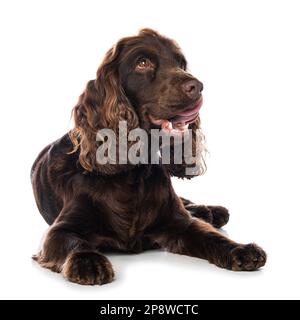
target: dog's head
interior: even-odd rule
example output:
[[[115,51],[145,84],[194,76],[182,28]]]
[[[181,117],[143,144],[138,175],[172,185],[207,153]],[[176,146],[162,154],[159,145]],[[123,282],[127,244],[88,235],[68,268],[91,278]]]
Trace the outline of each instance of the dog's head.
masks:
[[[90,171],[97,167],[95,162],[96,134],[99,129],[108,128],[118,132],[119,121],[127,120],[128,130],[140,127],[148,131],[152,128],[161,128],[169,133],[182,134],[191,126],[194,130],[199,124],[198,112],[202,104],[202,83],[186,71],[187,63],[177,44],[171,40],[150,29],[142,29],[137,36],[123,38],[108,51],[98,70],[96,79],[89,82],[73,111],[75,122],[75,129],[71,133],[72,140],[76,141],[79,135],[81,149],[80,154],[80,161],[84,168]],[[115,169],[110,169],[114,173]]]
[[[183,130],[187,129],[189,123],[196,121],[202,102],[202,98],[201,94],[203,87],[202,83],[186,71],[187,63],[177,44],[173,41],[164,37],[153,31],[148,29],[142,29],[137,37],[127,38],[120,41],[116,46],[119,50],[118,72],[121,85],[125,94],[136,111],[139,117],[140,125],[145,128],[149,128],[152,124],[156,126],[161,126],[166,130]]]

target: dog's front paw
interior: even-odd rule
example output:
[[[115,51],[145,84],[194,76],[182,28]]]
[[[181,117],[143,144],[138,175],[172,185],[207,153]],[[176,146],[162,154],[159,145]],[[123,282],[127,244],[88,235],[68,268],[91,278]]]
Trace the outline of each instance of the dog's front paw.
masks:
[[[217,228],[220,228],[227,224],[229,220],[229,214],[228,209],[222,206],[208,206],[209,210],[211,211],[212,217],[212,225]]]
[[[111,264],[109,260],[104,256],[95,252],[76,252],[69,255],[64,265],[62,270],[64,277],[68,279],[69,281],[84,285],[101,285],[107,283],[112,282],[114,276],[114,272]]]
[[[236,271],[253,271],[258,269],[265,265],[267,258],[267,256],[263,249],[255,244],[249,244],[245,245],[240,245],[233,249],[230,253],[230,258],[229,269]]]

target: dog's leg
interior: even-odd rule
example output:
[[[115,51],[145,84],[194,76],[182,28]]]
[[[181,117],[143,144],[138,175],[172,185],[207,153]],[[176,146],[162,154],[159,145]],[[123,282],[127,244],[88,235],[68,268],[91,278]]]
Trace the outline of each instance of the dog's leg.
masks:
[[[228,223],[229,219],[229,215],[228,211],[225,207],[219,206],[213,206],[197,205],[189,200],[186,199],[181,197],[180,199],[184,205],[185,209],[189,211],[193,217],[199,218],[211,224],[216,228],[220,228]]]
[[[56,272],[61,272],[69,281],[87,285],[104,284],[112,281],[114,277],[114,274],[112,266],[108,259],[98,251],[96,247],[82,235],[87,233],[89,226],[82,221],[76,221],[83,224],[80,226],[74,224],[75,218],[69,221],[62,218],[51,227],[50,228],[47,234],[41,250],[33,259],[37,261],[42,267],[48,268]],[[85,215],[81,211],[79,217],[84,217]],[[82,228],[86,228],[85,233],[80,232]],[[76,212],[72,212],[72,217],[76,216]],[[88,219],[90,219],[88,212],[87,214]],[[67,217],[68,213],[64,212]],[[92,219],[89,223],[92,223]]]
[[[237,243],[229,239],[216,230],[213,226],[200,219],[191,218],[187,211],[176,215],[174,220],[167,225],[160,233],[156,235],[156,240],[161,246],[166,248],[170,252],[197,257],[204,259],[220,267],[236,271],[250,271],[255,270],[263,266],[266,261],[266,253],[259,247],[255,244],[248,244],[246,245]]]

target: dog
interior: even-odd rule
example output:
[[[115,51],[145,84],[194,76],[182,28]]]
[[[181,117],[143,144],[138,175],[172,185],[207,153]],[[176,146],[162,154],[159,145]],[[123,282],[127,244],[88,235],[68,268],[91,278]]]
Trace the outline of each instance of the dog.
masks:
[[[61,138],[43,149],[34,163],[31,172],[31,178],[34,194],[39,211],[50,227],[39,252],[33,257],[41,266],[62,274],[69,281],[85,285],[100,285],[114,281],[114,272],[111,263],[104,254],[109,251],[138,252],[150,249],[163,248],[169,252],[201,258],[222,268],[237,271],[253,271],[265,265],[266,253],[254,243],[242,244],[234,242],[217,230],[226,224],[229,218],[228,210],[224,207],[199,205],[176,195],[170,177],[191,178],[186,169],[196,167],[197,176],[206,172],[203,154],[204,142],[200,129],[199,110],[202,104],[203,84],[187,71],[187,62],[176,42],[150,29],[142,29],[137,36],[123,38],[108,51],[96,74],[96,79],[89,81],[73,110],[74,128]],[[114,162],[102,163],[96,156],[98,148],[105,143],[97,138],[98,131],[105,128],[118,135],[120,121],[126,121],[128,131],[140,128],[148,134],[154,129],[160,129],[167,133],[182,136],[189,130],[193,151],[198,144],[203,147],[193,163],[182,162],[178,164],[173,160],[168,163],[133,163],[121,161],[118,155]],[[169,144],[172,156],[175,146],[174,142]],[[116,145],[123,145],[117,137]],[[165,147],[159,143],[159,150]]]

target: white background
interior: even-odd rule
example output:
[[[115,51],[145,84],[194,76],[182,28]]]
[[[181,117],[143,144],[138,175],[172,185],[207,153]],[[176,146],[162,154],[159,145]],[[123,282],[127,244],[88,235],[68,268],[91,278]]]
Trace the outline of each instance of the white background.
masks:
[[[0,63],[1,167],[0,298],[53,299],[152,299],[245,299],[300,298],[299,253],[299,175],[300,44],[300,18],[299,1],[216,0],[198,1],[86,1],[11,1],[0,3]],[[32,193],[29,176],[30,168],[37,154],[45,145],[61,136],[71,127],[70,112],[87,81],[94,78],[96,70],[105,52],[121,37],[136,34],[141,27],[151,27],[178,41],[188,59],[191,72],[204,82],[204,104],[201,115],[209,152],[207,175],[189,181],[173,180],[178,193],[199,203],[226,205],[231,211],[231,220],[225,229],[231,238],[244,243],[255,241],[268,252],[268,263],[261,271],[249,273],[236,273],[220,269],[202,260],[155,251],[134,255],[110,255],[116,274],[116,280],[111,284],[100,287],[84,287],[66,282],[61,276],[39,267],[29,257],[38,250],[41,238],[47,227],[37,210]]]

